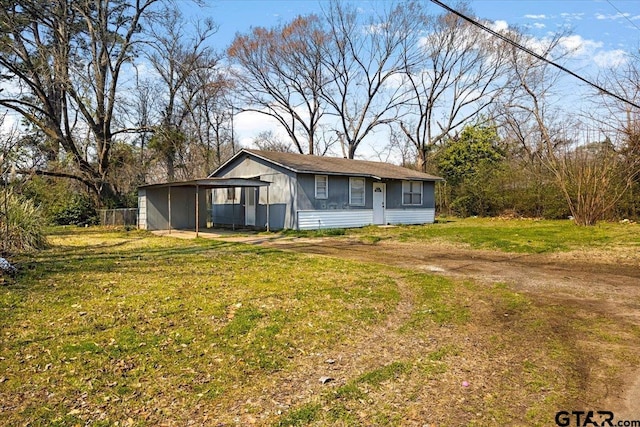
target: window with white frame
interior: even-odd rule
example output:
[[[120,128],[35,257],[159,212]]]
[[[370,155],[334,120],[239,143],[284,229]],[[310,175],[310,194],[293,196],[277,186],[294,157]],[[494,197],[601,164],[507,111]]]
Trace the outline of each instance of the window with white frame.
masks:
[[[328,199],[328,175],[315,175],[315,199]]]
[[[421,181],[403,181],[403,198],[402,205],[422,205],[422,190],[423,186]]]
[[[349,204],[357,206],[365,206],[365,178],[355,178],[351,177],[349,181]]]

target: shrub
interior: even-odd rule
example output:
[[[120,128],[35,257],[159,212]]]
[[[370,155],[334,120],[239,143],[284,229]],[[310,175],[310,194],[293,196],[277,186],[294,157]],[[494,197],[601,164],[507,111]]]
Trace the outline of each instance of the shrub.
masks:
[[[52,222],[58,225],[76,225],[80,226],[91,225],[95,225],[99,223],[98,215],[93,201],[89,196],[81,194],[74,194],[68,203],[59,207],[52,212]]]
[[[7,211],[0,214],[0,233],[3,242],[2,247],[3,251],[9,253],[14,253],[45,248],[47,244],[43,226],[45,222],[40,208],[35,205],[31,200],[23,198],[10,191],[0,196],[0,202],[3,209],[5,205],[5,196],[6,200]]]

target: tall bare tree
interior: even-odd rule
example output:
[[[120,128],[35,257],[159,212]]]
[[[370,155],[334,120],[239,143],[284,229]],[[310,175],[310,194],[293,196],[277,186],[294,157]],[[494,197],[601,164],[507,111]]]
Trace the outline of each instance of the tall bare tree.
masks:
[[[640,109],[611,97],[600,91],[595,98],[596,102],[593,110],[599,113],[594,118],[602,128],[610,129],[619,134],[624,135],[625,144],[624,151],[628,156],[630,161],[635,162],[635,157],[640,156]],[[625,64],[605,70],[601,79],[601,86],[636,104],[640,104],[640,50],[627,55]]]
[[[640,208],[640,110],[629,103],[625,103],[599,90],[592,99],[595,107],[589,110],[594,113],[589,117],[598,124],[599,128],[617,136],[618,142],[615,146],[618,152],[623,158],[623,169],[625,173],[622,178],[628,185],[628,193],[625,197],[630,201],[627,214],[637,214]],[[603,72],[599,84],[603,87],[636,105],[640,104],[640,49],[626,55],[624,63],[610,67]]]
[[[315,154],[320,123],[325,110],[321,92],[328,80],[327,73],[323,66],[324,45],[329,41],[321,20],[318,16],[310,15],[305,17],[297,17],[292,22],[272,29],[254,28],[250,34],[236,36],[227,53],[236,66],[234,70],[238,88],[238,95],[245,106],[243,110],[258,112],[274,118],[284,129],[295,146],[296,150],[301,153]]]
[[[175,177],[175,167],[176,157],[184,146],[186,136],[182,130],[183,123],[189,113],[189,105],[203,88],[186,85],[188,81],[197,71],[215,68],[219,60],[207,42],[217,30],[217,25],[210,19],[199,20],[189,32],[189,26],[178,10],[167,8],[156,26],[150,27],[151,39],[150,44],[152,48],[147,55],[148,60],[160,77],[163,88],[161,121],[151,142],[165,161],[168,181],[173,181]],[[187,88],[191,89],[190,94],[183,93]]]
[[[201,68],[193,73],[189,78],[182,93],[182,101],[189,113],[188,128],[198,147],[195,153],[201,160],[196,162],[199,169],[198,176],[206,176],[228,159],[235,153],[234,135],[232,130],[233,114],[233,106],[230,97],[234,88],[233,83],[223,71],[213,68]]]
[[[136,44],[140,41],[140,28],[152,12],[152,6],[159,0],[60,0],[49,2],[34,0],[1,1],[0,16],[0,72],[11,88],[0,94],[0,105],[21,114],[23,118],[39,129],[64,152],[65,157],[75,166],[71,169],[56,168],[52,163],[38,172],[45,174],[69,178],[83,182],[104,200],[115,197],[114,188],[110,181],[110,156],[114,137],[125,130],[114,128],[114,109],[118,99],[118,90],[123,70],[131,62]]]
[[[398,122],[406,137],[415,148],[418,159],[418,167],[423,171],[427,171],[427,158],[436,145],[453,132],[460,129],[472,119],[476,122],[500,94],[503,87],[506,68],[506,50],[500,43],[478,28],[452,13],[447,13],[442,15],[429,17],[423,16],[425,31],[425,35],[414,48],[420,56],[419,62],[412,58],[405,63],[406,83],[410,90],[409,102],[403,106],[404,113]],[[472,15],[468,9],[461,8],[466,15]]]
[[[355,5],[346,5],[337,0],[332,0],[324,12],[329,38],[323,46],[322,63],[331,77],[322,87],[322,96],[330,108],[329,112],[336,120],[335,130],[340,140],[346,157],[353,158],[359,146],[378,126],[390,123],[396,118],[395,114],[399,106],[406,102],[407,87],[402,80],[404,69],[408,66],[413,67],[418,59],[413,48],[418,42],[424,23],[422,10],[417,2],[393,3],[376,15],[362,15]]]

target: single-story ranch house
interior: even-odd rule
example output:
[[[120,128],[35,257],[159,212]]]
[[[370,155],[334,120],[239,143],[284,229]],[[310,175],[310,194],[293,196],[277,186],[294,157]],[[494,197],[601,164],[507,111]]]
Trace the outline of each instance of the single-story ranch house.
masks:
[[[221,166],[206,179],[142,186],[139,190],[139,227],[147,230],[176,229],[199,229],[215,226],[235,226],[265,229],[306,229],[359,227],[372,224],[414,224],[433,223],[435,216],[435,182],[441,178],[399,166],[378,162],[277,152],[243,149]]]

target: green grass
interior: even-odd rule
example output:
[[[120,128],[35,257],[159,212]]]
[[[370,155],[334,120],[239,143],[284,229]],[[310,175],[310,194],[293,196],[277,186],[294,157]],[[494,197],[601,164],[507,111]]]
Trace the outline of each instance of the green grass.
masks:
[[[452,219],[425,226],[401,226],[389,228],[367,227],[347,231],[347,235],[355,235],[367,242],[376,242],[383,239],[395,239],[406,242],[435,240],[458,244],[466,244],[473,248],[488,249],[519,253],[534,253],[557,252],[587,248],[603,248],[612,245],[622,245],[640,248],[640,225],[602,222],[593,227],[580,227],[568,220],[506,220],[482,218],[469,218],[465,219]]]
[[[565,307],[545,306],[502,285],[483,286],[377,264],[284,252],[256,246],[200,239],[188,240],[155,237],[145,233],[97,229],[55,228],[50,233],[52,248],[19,260],[21,272],[17,279],[0,287],[0,425],[129,425],[248,423],[276,426],[329,425],[402,425],[407,420],[423,420],[446,425],[491,423],[493,419],[541,426],[554,411],[581,399],[581,366],[594,366],[595,361],[584,359],[582,341],[616,344],[640,341],[640,330],[601,316],[585,316]],[[324,361],[338,350],[361,362],[335,371],[336,381],[318,385]],[[475,394],[461,388],[460,381],[481,369],[490,382]],[[390,353],[382,341],[360,341],[374,328],[387,328],[386,341],[399,343],[400,354]],[[297,381],[289,404],[260,401],[266,395],[276,395],[292,381]],[[393,320],[401,299],[411,298],[410,311]],[[627,351],[620,350],[617,359],[635,365],[639,360]],[[524,404],[533,409],[517,412]]]
[[[159,406],[170,406],[171,401],[216,400],[234,388],[251,385],[257,379],[287,368],[300,351],[312,352],[345,340],[352,334],[383,320],[399,300],[395,282],[381,273],[383,269],[327,258],[290,254],[243,245],[204,240],[185,241],[159,238],[137,232],[108,232],[98,229],[57,229],[51,237],[54,247],[20,263],[23,273],[14,284],[3,287],[0,296],[0,316],[3,324],[0,355],[1,396],[14,403],[16,409],[0,417],[10,424],[19,420],[43,425],[58,422],[68,425],[67,415],[87,417],[75,394],[87,392],[86,403],[96,409],[107,401],[134,402],[141,407],[157,399]],[[120,414],[104,409],[104,416],[113,422]],[[44,408],[38,394],[52,395]],[[178,411],[174,417],[186,416]]]
[[[275,426],[280,427],[288,427],[303,426],[307,425],[316,419],[321,408],[320,404],[308,404],[291,412],[276,423]]]
[[[398,362],[394,362],[390,364],[364,374],[355,381],[358,383],[363,383],[375,386],[379,386],[382,382],[391,380],[397,378],[397,377],[406,373],[411,369],[411,365],[407,363]]]
[[[305,230],[292,230],[290,229],[281,231],[280,234],[285,236],[298,237],[329,237],[340,236],[345,235],[347,231],[344,229],[339,229],[327,228],[329,229]]]

